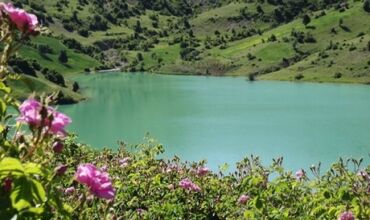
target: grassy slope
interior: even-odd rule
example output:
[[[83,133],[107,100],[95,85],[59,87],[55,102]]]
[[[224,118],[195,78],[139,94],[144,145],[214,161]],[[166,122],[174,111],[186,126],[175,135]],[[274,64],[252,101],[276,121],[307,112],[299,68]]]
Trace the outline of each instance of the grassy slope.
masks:
[[[37,92],[38,94],[43,93],[50,94],[54,92],[62,92],[67,100],[72,101],[74,102],[83,100],[84,98],[81,94],[73,92],[70,89],[64,88],[42,78],[37,78],[25,75],[21,75],[19,79],[15,80],[9,80],[8,82],[10,86],[13,90],[13,95],[18,98],[20,99],[24,99],[28,97],[31,93]]]
[[[370,55],[368,51],[363,51],[370,37],[370,26],[368,22],[370,19],[370,14],[362,10],[362,3],[353,3],[351,8],[343,12],[333,11],[335,10],[327,11],[325,16],[314,19],[314,15],[311,15],[312,21],[309,26],[315,26],[315,29],[306,29],[302,23],[301,18],[265,32],[262,36],[257,35],[249,38],[229,43],[226,49],[213,48],[203,52],[205,64],[211,60],[214,63],[220,63],[224,65],[224,74],[229,75],[246,75],[267,70],[273,67],[279,67],[283,58],[290,58],[297,55],[292,46],[292,42],[283,42],[282,37],[290,37],[292,29],[310,32],[316,39],[317,43],[307,43],[298,45],[300,50],[311,53],[309,57],[287,68],[261,76],[260,79],[283,80],[294,80],[294,76],[298,73],[303,74],[306,81],[318,81],[368,83],[370,82],[370,74],[367,63],[370,59]],[[211,10],[195,18],[194,23],[199,26],[206,25],[208,21],[204,17],[214,16],[217,13],[219,18],[227,15],[233,9],[235,13],[240,5],[232,4],[228,6],[224,6],[225,11],[223,15],[219,15],[222,10],[218,9]],[[158,71],[172,72],[187,69],[196,73],[196,68],[202,67],[195,63],[195,65],[184,62],[177,62],[178,65],[171,65],[163,67]],[[343,46],[342,50],[332,51],[328,51],[329,58],[318,60],[317,57],[319,52],[324,50],[329,44],[330,41],[348,44]],[[349,27],[351,31],[346,31],[339,27],[339,20],[341,17],[344,22],[344,26]],[[268,42],[267,40],[273,33],[279,40],[275,42]],[[340,72],[343,76],[340,80],[333,77],[335,72]],[[250,62],[247,57],[248,52],[257,57]],[[353,44],[357,49],[353,51],[349,51],[350,44]],[[363,40],[357,37],[360,32],[364,32]],[[338,33],[334,34],[330,33],[331,28],[335,28]],[[314,64],[310,64],[313,60],[318,61]],[[205,73],[206,69],[198,70],[199,71]],[[335,63],[329,67],[330,61]],[[218,25],[222,29],[223,23]],[[228,19],[224,17],[222,22]],[[188,66],[193,65],[193,68]]]
[[[14,91],[15,97],[24,98],[29,94],[34,92],[41,93],[49,93],[61,90],[68,100],[79,101],[84,98],[79,94],[71,91],[71,85],[72,83],[69,79],[70,76],[83,72],[85,68],[93,68],[100,65],[99,62],[86,55],[74,52],[74,51],[67,48],[59,41],[57,39],[45,36],[39,36],[31,41],[36,44],[44,44],[48,45],[53,49],[53,53],[46,56],[48,57],[42,57],[36,49],[30,46],[23,46],[18,53],[23,57],[36,60],[44,67],[58,71],[64,75],[68,88],[61,87],[45,79],[40,74],[37,78],[30,76],[22,76],[19,82],[11,82],[11,85]],[[58,57],[61,50],[66,50],[69,59],[66,65],[62,64],[58,61]]]
[[[258,28],[262,30],[270,29],[270,24],[268,23],[248,21],[239,21],[241,22],[230,21],[229,18],[239,15],[241,9],[247,7],[247,12],[254,13],[256,12],[256,3],[231,3],[217,8],[211,9],[203,13],[192,19],[191,23],[196,36],[201,37],[208,35],[212,35],[216,30],[220,32],[230,31],[233,28],[237,29],[243,26],[252,27]],[[270,13],[274,7],[267,3],[260,4],[266,15]]]
[[[33,47],[27,46],[22,47],[19,53],[22,56],[30,58],[35,59],[44,67],[55,70],[66,75],[74,74],[83,72],[86,67],[92,68],[100,65],[100,63],[92,58],[86,55],[79,53],[74,52],[66,47],[57,39],[45,36],[39,36],[31,41],[36,44],[45,44],[50,46],[53,50],[53,54],[47,54],[46,58],[41,56],[37,50]],[[68,64],[62,64],[57,60],[61,50],[66,50],[68,57]]]
[[[331,12],[326,16],[312,21],[311,25],[317,28],[312,31],[318,42],[314,45],[303,45],[302,49],[315,52],[305,59],[287,68],[281,70],[261,77],[262,79],[285,80],[293,80],[297,73],[303,74],[303,80],[310,81],[348,82],[365,83],[370,83],[370,66],[368,63],[370,60],[370,52],[365,49],[366,45],[370,40],[370,26],[368,22],[370,19],[370,14],[363,11],[360,4],[356,4],[353,8],[342,13],[336,12]],[[318,59],[318,52],[326,48],[330,41],[337,42],[341,45],[339,50],[329,50],[325,52],[330,56],[324,59]],[[350,29],[350,32],[346,31],[339,27],[338,23],[341,17],[344,21],[344,25]],[[335,73],[341,73],[342,77],[338,80],[333,77]],[[339,34],[333,34],[328,31],[332,28],[335,28]],[[365,34],[363,37],[357,37],[361,31]],[[355,50],[350,50],[351,45],[356,46]]]
[[[229,19],[239,15],[241,9],[246,7],[249,13],[256,13],[256,3],[231,3],[204,12],[190,20],[195,36],[199,39],[203,40],[208,36],[214,37],[214,31],[231,34],[230,30],[244,27],[265,30],[264,34],[228,43],[226,50],[215,47],[211,49],[206,49],[202,46],[198,48],[201,52],[201,61],[188,62],[182,61],[179,54],[180,50],[179,44],[167,45],[174,36],[160,38],[160,43],[148,51],[128,51],[124,50],[118,51],[130,61],[134,60],[139,52],[143,54],[144,60],[144,68],[149,71],[154,71],[159,73],[180,74],[248,75],[252,73],[259,73],[259,79],[276,80],[293,80],[298,72],[304,76],[303,80],[312,81],[349,82],[366,83],[370,82],[370,74],[368,70],[369,52],[363,50],[370,37],[370,27],[369,23],[370,15],[363,10],[361,2],[350,3],[351,8],[341,13],[334,10],[326,11],[326,15],[315,19],[315,14],[310,15],[312,20],[310,24],[316,29],[306,29],[299,18],[289,23],[273,28],[273,23],[244,21],[236,22]],[[115,34],[114,36],[108,35],[104,32],[93,32],[89,38],[82,37],[75,32],[71,33],[65,30],[57,18],[50,28],[56,36],[61,34],[74,38],[84,44],[89,45],[96,41],[117,37],[132,35],[134,25],[138,19],[142,26],[152,30],[160,30],[153,27],[149,15],[156,12],[148,10],[145,15],[128,19],[126,24],[116,25],[110,24],[110,29],[106,32]],[[98,64],[95,60],[68,50],[71,60],[71,68],[62,65],[57,62],[57,53],[50,55],[50,61],[41,58],[36,51],[26,47],[22,52],[29,57],[34,57],[47,67],[52,67],[64,74],[81,72],[87,66],[92,67]],[[292,45],[292,41],[284,42],[282,37],[290,37],[292,29],[309,32],[317,39],[316,43],[298,44],[300,51],[311,53],[308,57],[286,68],[282,68],[281,63],[283,58],[291,58],[297,55]],[[323,51],[329,45],[329,39],[342,45],[342,50],[326,51],[329,57],[325,59],[318,59],[319,52]],[[54,3],[44,3],[45,7],[52,16],[59,17],[65,14],[71,14],[73,9],[57,12]],[[57,52],[64,46],[52,39],[39,38],[38,43],[47,42],[54,46]],[[178,18],[167,16],[159,15],[160,27],[167,26],[170,19],[173,23]],[[274,6],[267,3],[260,4],[267,16],[273,14]],[[89,5],[79,12],[78,16],[85,19],[89,16]],[[342,29],[338,26],[340,17],[344,20],[344,25],[350,28],[349,32]],[[274,42],[269,42],[268,38],[273,34],[279,39]],[[70,0],[70,8],[75,8],[78,0]],[[336,79],[332,76],[339,71],[342,75],[341,79]],[[257,59],[249,60],[247,56],[250,52]],[[339,34],[334,35],[329,31],[334,27]],[[364,32],[363,40],[357,37],[360,32]],[[358,49],[349,51],[351,43]],[[159,56],[162,60],[160,65],[158,61]],[[280,71],[274,71],[279,67]]]

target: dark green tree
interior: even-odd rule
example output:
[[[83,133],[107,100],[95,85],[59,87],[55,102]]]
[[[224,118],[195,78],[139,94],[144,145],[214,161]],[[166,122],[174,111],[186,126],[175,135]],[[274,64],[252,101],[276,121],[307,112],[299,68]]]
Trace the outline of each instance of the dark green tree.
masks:
[[[66,51],[65,50],[61,50],[58,58],[59,62],[65,64],[68,62],[68,56]]]
[[[142,53],[137,53],[137,59],[138,61],[142,61],[144,59]]]
[[[365,0],[363,6],[363,8],[365,11],[370,13],[370,0]]]
[[[134,27],[135,32],[137,33],[141,33],[142,31],[141,22],[138,20],[137,19],[136,25]]]
[[[311,22],[311,18],[306,14],[303,16],[303,20],[302,21],[305,26],[306,26]]]

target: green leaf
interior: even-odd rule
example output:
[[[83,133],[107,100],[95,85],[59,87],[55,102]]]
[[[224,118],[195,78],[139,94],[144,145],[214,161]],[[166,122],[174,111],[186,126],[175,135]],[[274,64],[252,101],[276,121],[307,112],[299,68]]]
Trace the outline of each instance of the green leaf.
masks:
[[[15,180],[14,181],[14,188],[12,192],[11,193],[10,197],[12,205],[16,210],[20,211],[24,209],[32,207],[32,189],[30,185],[29,185],[26,177],[22,177]]]
[[[247,219],[255,219],[254,216],[254,212],[250,210],[246,210],[244,213],[244,218]]]
[[[12,91],[11,90],[10,87],[9,87],[4,84],[5,83],[0,81],[0,91],[2,91],[8,94]]]
[[[63,204],[63,209],[68,213],[72,213],[73,212],[73,208],[70,206],[66,204]]]
[[[11,193],[10,197],[13,208],[14,208],[19,211],[29,208],[34,207],[46,201],[46,193],[41,183],[36,180],[28,178],[24,176],[14,180],[14,188],[12,192]]]
[[[339,191],[339,197],[341,200],[348,201],[352,198],[351,197],[349,193],[345,188],[341,188]]]
[[[2,116],[6,111],[7,109],[7,106],[4,100],[0,98],[0,112]]]
[[[41,170],[41,165],[34,163],[28,163],[24,165],[24,167],[25,173],[30,174],[43,175],[43,172]]]
[[[46,193],[42,185],[39,181],[33,179],[31,180],[32,184],[32,191],[34,198],[37,198],[37,200],[40,204],[41,203],[46,201]]]
[[[20,174],[24,174],[24,169],[20,161],[17,159],[9,157],[4,157],[0,162],[0,176],[5,176],[10,174],[8,173],[12,173],[13,175]]]
[[[36,207],[38,208],[33,207],[31,208],[30,208],[26,211],[29,212],[30,212],[34,214],[39,215],[43,213],[44,212],[44,208],[42,207]]]
[[[324,194],[323,194],[326,199],[329,199],[330,197],[330,193],[327,191],[325,191]]]
[[[261,209],[263,206],[263,204],[260,198],[261,197],[256,197],[255,201],[255,205],[257,209]]]
[[[153,184],[158,185],[160,185],[161,181],[161,178],[160,174],[157,174],[153,179]]]

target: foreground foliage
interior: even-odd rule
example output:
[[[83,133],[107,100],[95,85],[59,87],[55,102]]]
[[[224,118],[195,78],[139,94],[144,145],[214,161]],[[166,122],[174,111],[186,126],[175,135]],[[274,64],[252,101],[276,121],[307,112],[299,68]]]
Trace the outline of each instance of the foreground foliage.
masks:
[[[117,151],[107,149],[96,151],[85,145],[78,143],[75,136],[68,134],[64,129],[72,120],[49,105],[53,102],[53,97],[29,98],[20,105],[12,96],[11,90],[6,84],[6,79],[12,75],[7,65],[9,57],[20,45],[16,42],[26,40],[37,31],[34,16],[7,4],[0,3],[1,17],[1,40],[5,45],[0,64],[0,194],[0,219],[185,219],[342,219],[370,219],[370,165],[364,167],[361,160],[340,160],[332,166],[328,172],[321,174],[319,165],[310,167],[310,173],[300,169],[295,174],[282,168],[283,158],[278,158],[268,167],[262,165],[258,157],[247,157],[238,163],[234,173],[212,172],[206,166],[205,161],[191,163],[182,161],[177,157],[170,160],[161,159],[161,155],[164,151],[163,147],[150,138],[146,138],[145,143],[129,148],[122,143]],[[10,108],[18,109],[19,113],[13,114]]]

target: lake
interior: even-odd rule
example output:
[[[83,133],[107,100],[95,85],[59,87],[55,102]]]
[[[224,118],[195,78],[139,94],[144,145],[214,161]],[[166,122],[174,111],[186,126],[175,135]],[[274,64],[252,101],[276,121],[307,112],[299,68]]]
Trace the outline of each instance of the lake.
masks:
[[[98,149],[106,146],[117,148],[117,141],[122,140],[129,144],[142,143],[147,132],[165,146],[165,156],[169,157],[175,154],[186,160],[196,160],[207,159],[209,167],[213,169],[224,163],[232,165],[247,155],[259,155],[265,164],[270,164],[272,158],[283,156],[285,166],[289,169],[307,168],[312,164],[321,161],[326,168],[340,157],[369,158],[370,148],[370,86],[360,85],[323,84],[264,81],[248,82],[245,78],[186,76],[173,76],[149,74],[108,73],[76,77],[84,93],[90,98],[86,101],[75,105],[59,106],[60,110],[73,118],[69,131],[78,133],[80,141]]]

